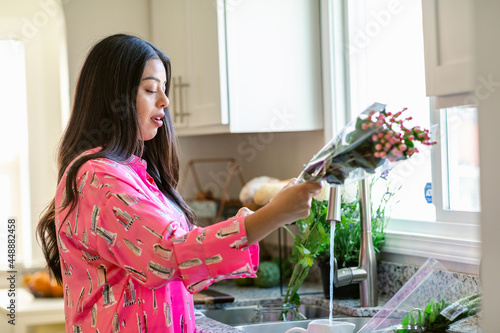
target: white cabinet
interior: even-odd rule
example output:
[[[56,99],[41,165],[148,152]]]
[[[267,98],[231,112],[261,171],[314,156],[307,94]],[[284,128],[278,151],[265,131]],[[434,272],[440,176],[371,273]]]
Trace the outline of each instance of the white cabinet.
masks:
[[[474,0],[423,0],[423,21],[427,96],[441,96],[467,93],[473,91],[475,82],[473,57],[474,49],[473,37],[474,33],[473,14]]]
[[[319,24],[319,0],[263,0],[241,1],[181,0],[151,0],[152,42],[158,46],[171,58],[173,80],[171,86],[171,111],[178,135],[190,135],[214,133],[227,133],[304,131],[322,129],[322,109]],[[183,87],[178,83],[181,77]]]
[[[219,28],[219,22],[223,22],[218,17],[223,8],[217,8],[214,1],[200,0],[151,0],[152,42],[169,56],[172,64],[172,81],[170,87],[170,109],[172,119],[179,133],[186,129],[202,127],[206,128],[215,127],[222,132],[227,127],[228,121],[226,84],[224,54],[224,29]],[[223,66],[219,65],[219,60],[223,60]],[[219,48],[219,40],[222,43]]]

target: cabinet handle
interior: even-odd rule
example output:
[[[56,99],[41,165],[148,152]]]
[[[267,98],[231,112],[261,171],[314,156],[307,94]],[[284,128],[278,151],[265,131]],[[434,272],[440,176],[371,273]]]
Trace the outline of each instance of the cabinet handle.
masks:
[[[187,83],[183,83],[182,80],[182,76],[179,76],[177,80],[175,77],[172,77],[173,88],[173,92],[174,102],[176,99],[178,94],[179,99],[177,104],[174,104],[174,123],[178,123],[177,122],[178,117],[180,117],[180,122],[182,123],[184,119],[185,116],[189,116],[190,114],[191,113],[184,112],[183,95],[183,88],[185,88],[191,86]]]

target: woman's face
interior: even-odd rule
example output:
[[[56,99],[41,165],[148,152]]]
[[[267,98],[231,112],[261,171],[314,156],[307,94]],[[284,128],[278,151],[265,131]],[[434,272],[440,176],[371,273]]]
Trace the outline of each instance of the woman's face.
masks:
[[[157,133],[158,128],[162,126],[165,114],[163,109],[168,106],[169,101],[165,93],[166,85],[166,72],[162,61],[158,59],[150,59],[147,62],[142,76],[137,95],[136,102],[137,112],[139,123],[140,131],[138,139],[146,141],[154,138]]]

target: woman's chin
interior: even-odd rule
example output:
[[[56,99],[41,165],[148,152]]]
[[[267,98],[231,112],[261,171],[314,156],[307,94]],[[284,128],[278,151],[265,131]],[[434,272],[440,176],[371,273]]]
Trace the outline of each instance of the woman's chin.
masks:
[[[155,131],[151,131],[145,134],[141,137],[139,137],[139,140],[142,141],[147,141],[151,140],[156,136],[157,132],[157,130],[153,130]]]

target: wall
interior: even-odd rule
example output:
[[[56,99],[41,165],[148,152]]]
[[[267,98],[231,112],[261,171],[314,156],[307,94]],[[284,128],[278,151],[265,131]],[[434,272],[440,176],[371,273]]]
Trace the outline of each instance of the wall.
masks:
[[[475,31],[477,74],[477,81],[476,95],[479,101],[478,112],[481,177],[481,231],[482,245],[481,280],[484,296],[483,305],[484,311],[483,332],[499,332],[498,303],[500,296],[500,290],[498,286],[500,273],[500,262],[498,258],[500,251],[500,224],[498,211],[499,201],[498,190],[500,186],[500,178],[498,173],[500,169],[500,155],[498,151],[498,130],[500,122],[500,114],[499,110],[500,98],[500,45],[498,37],[500,33],[500,22],[497,17],[500,10],[500,2],[488,0],[477,0],[473,3],[475,7]],[[481,85],[486,79],[489,83],[487,87]]]
[[[304,164],[308,162],[315,152],[323,146],[323,131],[314,131],[312,132],[274,133],[234,134],[187,137],[179,138],[181,150],[181,170],[184,170],[186,163],[190,160],[196,158],[215,158],[228,157],[235,158],[241,166],[244,179],[248,181],[255,177],[262,176],[268,176],[280,179],[286,179],[298,176]],[[210,169],[201,167],[197,168],[197,172],[208,189],[218,196],[226,178],[227,164],[210,164]],[[231,180],[230,197],[237,199],[241,185],[237,177]],[[183,192],[188,197],[194,197],[194,186],[191,173],[185,181],[185,187],[189,189]]]
[[[116,33],[129,33],[145,39],[149,39],[149,1],[145,0],[108,0],[104,1],[94,0],[68,0],[64,2],[64,10],[67,24],[68,57],[70,84],[70,92],[72,98],[74,92],[79,72],[87,53],[92,45],[99,40],[109,35]]]

